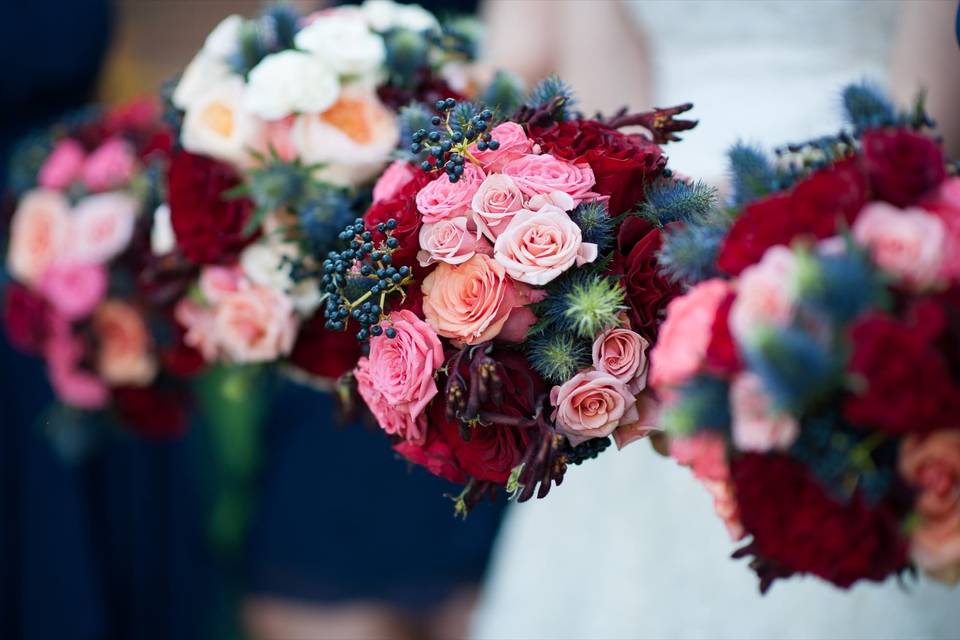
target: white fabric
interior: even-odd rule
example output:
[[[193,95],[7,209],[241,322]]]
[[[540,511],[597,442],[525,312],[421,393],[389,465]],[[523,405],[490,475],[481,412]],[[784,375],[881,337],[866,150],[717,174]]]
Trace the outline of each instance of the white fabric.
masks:
[[[756,578],[745,562],[728,558],[735,546],[713,511],[711,498],[687,470],[657,455],[645,441],[568,470],[567,482],[553,490],[546,500],[510,506],[472,632],[477,640],[518,638],[792,638],[857,639],[956,638],[960,633],[960,592],[925,580],[902,589],[895,580],[842,591],[814,578],[794,578],[776,583],[766,597],[759,596]],[[866,77],[883,83],[892,42],[898,6],[888,2],[647,2],[631,4],[630,13],[647,34],[651,47],[655,103],[661,105],[693,100],[700,125],[675,147],[667,147],[673,168],[691,176],[721,181],[725,170],[724,152],[737,138],[770,144],[801,140],[837,130],[840,125],[838,92],[844,83]]]

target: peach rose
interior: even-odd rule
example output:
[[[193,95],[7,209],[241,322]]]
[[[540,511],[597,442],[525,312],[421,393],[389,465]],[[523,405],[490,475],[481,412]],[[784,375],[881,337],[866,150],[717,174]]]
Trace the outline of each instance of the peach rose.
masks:
[[[502,174],[493,174],[486,177],[478,188],[471,201],[471,206],[473,213],[473,219],[479,230],[488,238],[493,241],[507,226],[515,214],[524,208],[524,196],[511,178]]]
[[[80,201],[74,209],[71,218],[71,258],[78,261],[96,263],[106,263],[124,251],[128,246],[132,237],[139,207],[139,201],[130,194],[119,192],[111,192],[89,196]]]
[[[469,215],[473,198],[486,176],[480,168],[471,163],[465,163],[464,172],[457,182],[451,182],[446,174],[441,175],[421,189],[416,196],[417,209],[423,215],[423,222],[428,223],[450,218]]]
[[[152,382],[157,372],[157,363],[151,351],[150,335],[141,314],[132,306],[120,300],[107,300],[98,307],[93,317],[93,326],[99,342],[99,348],[97,356],[97,370],[102,379],[112,386],[146,386]]]
[[[535,320],[532,313],[523,307],[536,299],[533,291],[509,278],[503,266],[480,252],[462,264],[456,265],[441,263],[422,282],[424,316],[439,335],[467,344],[477,344],[500,336],[504,340],[522,341],[526,330]]]
[[[636,406],[639,417],[637,421],[630,424],[624,424],[620,426],[613,432],[612,437],[619,451],[631,443],[644,438],[657,431],[661,431],[659,426],[661,405],[651,390],[647,389],[636,395]]]
[[[68,247],[70,219],[68,202],[61,193],[48,190],[34,190],[26,194],[21,200],[12,218],[7,261],[8,272],[15,278],[26,285],[35,285],[46,270],[54,260],[62,257]]]
[[[374,203],[393,198],[397,194],[415,177],[417,170],[412,164],[404,160],[396,160],[390,164],[374,185],[372,196]]]
[[[421,266],[425,267],[437,262],[443,262],[454,265],[460,264],[468,260],[478,251],[489,255],[491,251],[489,245],[484,240],[468,230],[467,217],[458,217],[439,221],[435,223],[426,223],[422,225],[419,234],[419,242],[421,249],[418,253],[418,260]]]
[[[186,150],[196,154],[206,155],[239,166],[244,165],[248,159],[248,147],[259,138],[259,122],[243,105],[245,86],[242,77],[232,75],[205,87],[186,108],[181,134],[181,143]]]
[[[480,163],[485,172],[500,172],[506,164],[512,161],[523,157],[531,153],[533,144],[526,134],[522,126],[514,122],[505,122],[498,125],[491,130],[491,134],[498,144],[498,148],[494,150],[478,151],[475,144],[471,146],[470,152]]]
[[[121,138],[111,138],[103,143],[87,157],[82,170],[82,180],[87,189],[93,192],[102,192],[122,187],[128,184],[134,172],[136,161],[134,150],[130,144]]]
[[[58,142],[43,163],[37,177],[37,184],[45,189],[64,190],[75,180],[79,177],[83,168],[86,155],[82,145],[77,141],[67,138]]]
[[[786,450],[795,442],[799,434],[799,426],[796,420],[788,413],[776,411],[771,405],[771,399],[764,389],[762,381],[757,375],[748,372],[739,374],[730,386],[730,400],[732,423],[732,439],[737,448],[743,451],[767,452],[773,449]]]
[[[877,265],[903,283],[915,289],[923,289],[936,284],[943,268],[946,231],[944,224],[938,217],[917,208],[899,209],[884,202],[875,202],[867,205],[860,213],[852,228],[853,237],[861,244],[867,247]]]
[[[619,327],[610,329],[598,336],[594,342],[592,351],[594,368],[615,377],[627,386],[632,393],[637,394],[645,388],[648,367],[646,353],[650,342],[635,332],[627,328]]]
[[[785,246],[774,246],[766,251],[760,262],[745,269],[737,282],[737,296],[731,308],[729,319],[730,330],[740,344],[746,344],[754,335],[758,326],[785,326],[794,318],[796,295],[794,284],[796,269],[796,261],[793,252]]]
[[[916,508],[920,521],[911,536],[912,557],[920,568],[936,579],[950,583],[960,582],[960,429],[938,430],[926,436],[909,436],[903,441],[900,454],[899,469],[902,476],[908,483],[917,489]]]
[[[583,201],[597,198],[598,194],[591,191],[596,181],[591,167],[585,163],[575,164],[555,157],[549,154],[537,155],[529,154],[508,163],[502,168],[502,173],[512,178],[523,194],[528,197],[550,194],[555,191],[564,192],[572,198],[575,206]]]
[[[438,392],[434,376],[443,363],[444,356],[441,342],[431,327],[407,309],[392,313],[383,325],[397,331],[394,339],[383,335],[371,338],[369,356],[360,359],[355,370],[359,392],[382,428],[389,434],[399,436],[414,444],[420,444],[425,440],[427,426],[423,414],[427,406]]]
[[[672,300],[667,307],[667,316],[660,328],[657,341],[650,353],[651,367],[649,381],[653,387],[670,387],[680,385],[696,373],[702,365],[711,337],[711,330],[717,309],[730,292],[730,285],[722,279],[712,279],[694,286],[687,293]]]
[[[635,397],[622,382],[610,374],[600,371],[586,371],[577,374],[563,384],[552,388],[550,396],[551,404],[555,409],[552,416],[559,432],[567,436],[573,446],[592,437],[605,437],[611,435],[617,427],[637,422],[639,418]]]
[[[505,230],[498,236],[494,245],[494,256],[512,278],[533,285],[545,285],[576,264],[578,266],[594,261],[598,254],[597,244],[583,242],[581,230],[562,209],[548,204],[537,211],[522,210],[516,213]]]
[[[224,296],[215,307],[212,330],[217,338],[221,352],[227,360],[237,363],[261,362],[273,360],[290,352],[296,335],[297,323],[292,302],[284,295],[264,286],[250,286]]]
[[[108,275],[104,266],[99,264],[54,263],[44,273],[39,284],[39,290],[55,310],[64,318],[71,321],[79,320],[89,315],[106,295],[108,281]]]

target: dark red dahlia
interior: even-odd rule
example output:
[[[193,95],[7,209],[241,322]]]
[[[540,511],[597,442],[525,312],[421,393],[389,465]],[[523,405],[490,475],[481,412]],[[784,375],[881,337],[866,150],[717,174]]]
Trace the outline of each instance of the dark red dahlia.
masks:
[[[6,333],[10,344],[21,351],[33,354],[41,353],[48,334],[48,306],[46,302],[27,288],[17,283],[12,282],[7,285],[4,301],[3,317]]]
[[[650,182],[661,173],[667,162],[659,146],[641,134],[626,134],[595,120],[572,120],[553,124],[545,128],[533,128],[530,132],[531,137],[540,145],[543,151],[568,160],[589,163],[596,178],[596,191],[610,197],[608,204],[611,215],[616,216],[631,209],[645,198],[645,191]]]
[[[880,198],[900,207],[912,205],[945,179],[945,159],[941,145],[930,138],[902,128],[867,131],[862,137],[863,162],[872,190]]]
[[[431,473],[455,483],[461,484],[466,482],[469,476],[459,467],[453,453],[453,449],[448,443],[440,429],[429,429],[425,441],[422,445],[415,445],[405,440],[397,443],[393,446],[394,451],[410,462],[425,468]]]
[[[230,198],[226,193],[241,184],[241,178],[230,166],[210,158],[181,151],[174,156],[170,166],[168,199],[171,212],[171,219],[178,246],[187,259],[199,264],[220,264],[232,261],[254,237],[244,232],[253,212],[254,204],[249,198]]]
[[[614,271],[623,274],[622,284],[625,290],[627,306],[632,328],[651,342],[655,340],[659,326],[662,321],[665,308],[671,299],[680,294],[682,288],[661,275],[657,256],[662,244],[662,232],[637,217],[630,217],[621,226],[618,242],[618,251],[615,257]]]
[[[791,191],[772,195],[749,204],[739,215],[721,245],[717,263],[721,270],[731,275],[738,275],[745,268],[759,261],[768,248],[775,245],[788,244],[795,238],[805,236],[820,239],[835,235],[838,230],[838,223],[852,224],[869,197],[866,178],[854,159],[846,159],[814,173],[796,184]]]
[[[768,564],[779,568],[780,575],[792,573],[811,573],[845,589],[860,579],[878,581],[905,568],[907,561],[907,542],[901,534],[902,513],[885,502],[871,507],[858,492],[846,504],[830,497],[802,464],[786,455],[776,454],[746,454],[731,461],[731,473],[742,524],[754,538],[747,550],[758,557],[760,565]]]
[[[289,359],[293,365],[312,375],[324,378],[336,379],[354,368],[360,356],[360,346],[355,336],[355,331],[332,331],[324,327],[325,319],[322,310],[302,324]]]
[[[911,321],[902,322],[881,312],[867,313],[852,326],[850,334],[854,349],[849,364],[849,372],[860,380],[862,387],[848,397],[844,405],[844,417],[852,424],[896,434],[929,431],[953,423],[960,412],[960,387],[952,380],[947,362],[936,341],[945,324],[942,309],[933,302],[927,301],[916,306],[910,311]]]
[[[114,406],[120,418],[131,430],[144,437],[156,439],[169,439],[179,437],[187,430],[189,413],[184,398],[185,391],[181,389],[167,388],[156,386],[147,387],[122,387],[113,389]]]
[[[419,170],[414,172],[409,182],[397,191],[393,197],[374,203],[363,216],[367,228],[373,233],[375,242],[381,242],[384,236],[376,231],[377,224],[393,219],[398,223],[392,235],[401,243],[393,255],[393,263],[398,266],[410,266],[416,273],[420,268],[415,256],[419,250],[419,233],[421,225],[421,216],[417,208],[415,200],[417,193],[434,178],[429,174]]]

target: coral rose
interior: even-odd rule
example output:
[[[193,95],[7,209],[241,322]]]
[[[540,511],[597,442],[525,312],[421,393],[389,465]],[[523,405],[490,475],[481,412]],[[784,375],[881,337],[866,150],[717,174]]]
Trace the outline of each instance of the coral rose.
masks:
[[[558,431],[566,435],[574,446],[589,438],[610,436],[618,427],[637,422],[640,418],[635,398],[624,383],[608,373],[600,371],[585,371],[577,374],[562,385],[552,387],[549,400],[555,409],[551,417],[556,423]]]

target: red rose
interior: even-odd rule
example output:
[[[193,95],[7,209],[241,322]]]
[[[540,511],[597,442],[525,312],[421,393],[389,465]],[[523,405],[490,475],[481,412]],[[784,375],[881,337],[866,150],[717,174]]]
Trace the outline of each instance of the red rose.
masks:
[[[736,344],[730,331],[728,319],[731,308],[736,298],[736,294],[731,292],[717,309],[711,330],[711,336],[705,356],[705,362],[708,370],[721,375],[730,375],[734,374],[742,369],[742,364]]]
[[[147,438],[160,439],[176,438],[184,433],[188,425],[188,412],[184,402],[184,389],[149,387],[121,387],[112,389],[114,405],[121,420],[137,433]]]
[[[381,242],[385,237],[376,230],[378,224],[393,219],[398,223],[392,235],[401,243],[393,255],[393,264],[397,266],[408,266],[418,273],[420,269],[416,256],[419,250],[419,233],[421,225],[421,216],[417,208],[415,200],[417,193],[434,178],[429,174],[420,170],[413,172],[413,176],[402,188],[398,189],[393,197],[373,204],[364,216],[366,227],[373,233],[375,242]]]
[[[187,258],[198,264],[220,264],[233,260],[254,237],[243,233],[253,211],[253,202],[247,198],[228,198],[225,193],[241,184],[241,178],[230,166],[207,157],[181,151],[174,156],[169,173],[169,190],[168,199],[171,212],[171,220],[178,246]]]
[[[38,354],[42,352],[48,331],[48,307],[46,302],[31,291],[18,283],[10,282],[7,287],[4,303],[3,313],[6,332],[11,345],[22,351],[33,354]]]
[[[314,376],[331,379],[336,379],[353,368],[360,357],[360,345],[355,336],[355,331],[332,331],[324,327],[325,319],[322,310],[308,320],[301,324],[299,333],[289,358],[291,364]]]
[[[901,515],[887,503],[871,507],[858,492],[846,503],[835,501],[810,475],[806,467],[788,456],[779,454],[746,454],[731,461],[731,473],[742,524],[754,539],[749,549],[760,558],[793,573],[812,573],[844,589],[861,579],[879,581],[905,567],[907,562],[907,544],[901,533]]]
[[[931,138],[900,128],[868,131],[862,136],[863,162],[871,187],[878,197],[900,207],[911,205],[945,179],[945,160],[941,146]]]
[[[854,160],[845,160],[814,173],[796,184],[791,191],[772,195],[747,205],[736,220],[722,243],[717,262],[719,268],[728,274],[737,275],[745,268],[759,261],[768,248],[775,245],[788,245],[794,238],[807,235],[819,239],[836,235],[838,221],[851,225],[869,197],[866,179]]]
[[[660,275],[657,255],[662,245],[662,232],[639,218],[632,217],[627,219],[621,227],[618,241],[619,249],[613,271],[624,273],[622,283],[625,289],[628,312],[632,328],[653,343],[667,303],[681,292],[680,286]]]
[[[631,209],[645,198],[645,190],[650,181],[660,174],[666,163],[659,146],[640,134],[626,134],[593,120],[573,120],[555,124],[543,129],[533,128],[529,134],[541,147],[543,151],[567,160],[589,163],[596,178],[595,191],[610,196],[608,204],[611,216],[616,216]]]
[[[912,311],[911,322],[903,323],[880,312],[867,313],[851,328],[853,351],[849,365],[849,372],[862,380],[863,389],[848,397],[844,405],[844,417],[853,424],[897,434],[929,431],[954,423],[960,409],[960,389],[953,381],[946,361],[936,341],[945,323],[942,310],[934,303],[916,305]]]
[[[429,429],[425,441],[422,445],[415,445],[404,439],[393,446],[394,451],[412,463],[424,467],[431,473],[455,483],[461,484],[466,482],[468,477],[458,465],[454,457],[452,448],[447,442],[440,429]],[[444,419],[441,413],[440,418]]]

